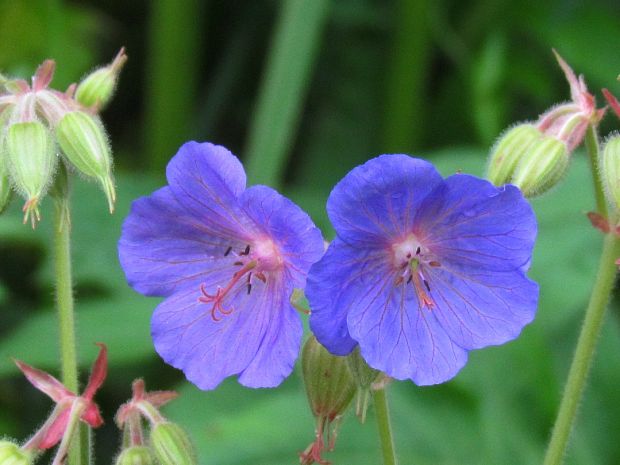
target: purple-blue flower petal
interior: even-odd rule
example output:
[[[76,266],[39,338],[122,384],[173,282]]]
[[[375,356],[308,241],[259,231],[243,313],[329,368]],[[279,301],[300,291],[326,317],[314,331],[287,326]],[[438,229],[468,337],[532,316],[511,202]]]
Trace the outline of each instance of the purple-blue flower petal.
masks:
[[[347,318],[349,330],[352,338],[359,342],[362,355],[371,367],[380,370],[397,379],[410,379],[419,385],[428,385],[440,383],[451,379],[467,362],[467,352],[453,341],[439,323],[431,310],[420,307],[417,297],[411,287],[394,287],[395,275],[381,269],[375,277],[372,286],[360,286],[357,282],[357,291],[365,297],[350,308]]]
[[[339,237],[346,243],[370,246],[384,246],[389,239],[403,235],[413,227],[415,214],[420,204],[433,189],[443,181],[431,163],[404,155],[382,155],[355,168],[342,179],[332,190],[327,203],[327,210],[331,221]]]
[[[248,215],[254,222],[259,234],[272,238],[276,243],[280,253],[285,262],[285,268],[283,272],[287,274],[287,279],[294,287],[303,288],[306,280],[306,275],[310,266],[320,258],[323,252],[323,240],[321,232],[314,224],[308,215],[297,205],[271,188],[259,185],[251,187],[244,191],[240,198],[240,202]]]
[[[311,309],[311,313],[309,321],[310,327],[319,342],[335,355],[345,355],[351,352],[358,343],[350,337],[347,323],[347,315],[353,306],[358,305],[366,291],[364,287],[373,285],[368,280],[375,277],[374,267],[384,267],[383,253],[370,252],[353,248],[336,238],[329,246],[321,260],[314,264],[309,271],[305,292]]]
[[[481,269],[476,271],[470,270],[467,274],[442,266],[428,271],[428,280],[435,305],[431,310],[442,327],[454,342],[468,350],[481,348],[490,345],[498,345],[516,338],[525,326],[532,321],[536,313],[538,297],[538,284],[528,279],[521,271],[509,272],[498,272]]]
[[[230,274],[228,267],[222,274],[221,269],[231,261],[222,255],[230,245],[241,251],[246,246],[232,237],[226,238],[211,235],[209,228],[179,204],[168,187],[163,187],[149,196],[140,198],[133,202],[131,210],[123,225],[122,233],[119,243],[119,258],[130,285],[137,291],[146,295],[166,296],[178,289],[193,285],[197,282],[214,281],[219,282],[229,280]]]
[[[239,381],[249,387],[272,387],[278,385],[291,371],[298,353],[302,332],[300,319],[288,301],[290,290],[282,280],[272,279],[266,284],[258,283],[250,296],[245,291],[245,286],[241,285],[225,300],[225,305],[235,310],[218,321],[213,319],[210,305],[199,301],[201,294],[198,288],[178,292],[167,298],[157,308],[151,321],[152,335],[157,352],[169,364],[184,371],[187,378],[201,389],[213,389],[225,378],[232,375],[239,375]]]
[[[211,235],[223,238],[251,238],[253,231],[253,226],[238,204],[238,198],[245,188],[246,178],[241,164],[235,156],[223,147],[207,143],[188,142],[182,146],[167,166],[166,174],[172,192],[178,202],[192,214],[209,230]]]
[[[431,193],[422,204],[416,216],[414,231],[419,240],[437,256],[439,262],[448,262],[462,271],[483,268],[487,270],[508,271],[519,269],[526,271],[529,266],[537,230],[536,220],[530,205],[524,198],[519,189],[511,185],[497,187],[486,181],[466,174],[457,174],[448,178]]]

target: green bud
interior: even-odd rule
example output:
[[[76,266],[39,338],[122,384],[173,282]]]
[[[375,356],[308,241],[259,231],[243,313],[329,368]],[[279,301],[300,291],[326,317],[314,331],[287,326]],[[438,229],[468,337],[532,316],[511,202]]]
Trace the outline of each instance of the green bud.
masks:
[[[544,137],[533,144],[519,163],[515,171],[512,182],[521,189],[525,197],[533,197],[542,194],[554,186],[562,179],[568,168],[570,159],[567,147],[565,143],[553,137]]]
[[[0,215],[9,204],[12,191],[11,190],[9,175],[7,169],[5,165],[4,154],[0,150]]]
[[[364,423],[368,406],[370,399],[371,388],[374,382],[380,379],[382,374],[379,370],[375,370],[368,365],[361,355],[359,345],[347,358],[348,367],[357,386],[356,409],[356,415],[362,423]]]
[[[517,165],[532,145],[541,138],[541,132],[533,125],[529,123],[525,123],[513,127],[504,132],[500,137],[492,149],[487,170],[487,179],[497,186],[502,185],[510,182]]]
[[[33,458],[31,454],[23,450],[16,444],[12,442],[4,440],[0,440],[0,465],[28,465],[32,464]]]
[[[44,195],[52,179],[56,160],[53,138],[49,130],[40,121],[28,121],[30,122],[14,123],[9,126],[6,137],[5,154],[11,178],[17,189],[27,200],[24,206],[25,222],[30,217],[33,223],[40,218],[38,207],[39,202]]]
[[[64,115],[56,127],[56,134],[59,145],[69,161],[78,171],[90,177],[96,178],[101,184],[106,195],[111,213],[113,211],[115,199],[115,191],[111,173],[111,167],[112,161],[110,149],[103,125],[97,117],[81,111],[72,111]]]
[[[122,67],[127,59],[124,50],[122,48],[112,63],[107,66],[98,69],[91,73],[79,83],[75,94],[75,98],[78,102],[87,107],[103,108],[111,99],[115,90],[118,77]]]
[[[148,447],[142,446],[133,446],[123,450],[116,460],[116,465],[154,465],[155,462],[151,451]]]
[[[151,445],[159,462],[163,465],[195,465],[197,464],[193,447],[187,435],[178,425],[168,422],[163,422],[155,425],[151,430],[150,439]]]
[[[603,149],[602,162],[602,176],[608,198],[611,204],[615,206],[616,209],[620,209],[620,135],[616,134],[607,140]]]
[[[304,344],[301,360],[303,377],[309,403],[314,416],[327,418],[330,422],[343,414],[349,405],[356,391],[356,385],[347,364],[347,358],[330,354],[312,335]]]

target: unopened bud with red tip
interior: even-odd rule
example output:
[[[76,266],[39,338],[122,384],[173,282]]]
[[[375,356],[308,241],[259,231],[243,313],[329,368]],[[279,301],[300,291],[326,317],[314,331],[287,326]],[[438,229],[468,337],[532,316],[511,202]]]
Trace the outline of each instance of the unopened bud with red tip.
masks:
[[[333,450],[337,431],[337,423],[341,418],[350,404],[356,391],[356,385],[348,366],[346,357],[332,355],[312,336],[305,342],[302,352],[301,361],[303,378],[310,407],[316,419],[315,441],[310,444],[300,455],[300,463],[304,465],[315,463],[325,463],[321,456],[322,452],[326,450]]]
[[[115,190],[111,172],[112,159],[108,140],[103,126],[97,117],[81,111],[73,111],[65,114],[56,126],[56,134],[58,142],[67,159],[78,171],[87,176],[95,178],[100,182],[108,201],[110,212],[114,210]]]
[[[364,423],[370,398],[371,389],[374,383],[380,379],[383,375],[380,371],[374,369],[369,366],[361,355],[359,345],[351,354],[346,357],[349,369],[353,379],[357,386],[356,409],[356,415],[362,423]]]
[[[93,107],[100,111],[111,99],[115,90],[119,75],[122,68],[127,59],[124,48],[121,49],[114,60],[108,65],[92,72],[81,81],[77,87],[75,94],[75,98],[78,102],[86,107]]]
[[[155,461],[153,455],[151,451],[148,447],[144,446],[132,446],[123,450],[116,460],[116,465],[154,465]]]
[[[502,134],[492,149],[488,164],[487,177],[492,183],[499,186],[510,182],[517,166],[520,161],[534,143],[541,138],[541,133],[532,123],[524,123],[515,126],[509,129]]]
[[[51,182],[55,167],[56,159],[52,135],[46,126],[37,120],[13,123],[9,126],[6,134],[5,149],[5,155],[11,178],[18,192],[23,195],[26,200],[24,207],[24,223],[30,218],[33,225],[40,219],[38,206]]]
[[[197,465],[196,456],[193,447],[189,438],[185,431],[176,424],[166,421],[157,424],[152,427],[150,435],[150,443],[157,459],[162,465]]]
[[[613,134],[606,142],[604,146],[602,158],[602,176],[608,200],[617,210],[620,210],[620,134]]]
[[[547,191],[558,183],[563,177],[568,169],[570,157],[568,149],[565,143],[551,136],[546,136],[537,141],[528,151],[521,160],[515,171],[512,182],[521,189],[525,197],[533,197],[541,194]]]
[[[6,440],[0,440],[0,465],[29,465],[33,463],[34,456],[28,451],[24,450],[14,443]]]

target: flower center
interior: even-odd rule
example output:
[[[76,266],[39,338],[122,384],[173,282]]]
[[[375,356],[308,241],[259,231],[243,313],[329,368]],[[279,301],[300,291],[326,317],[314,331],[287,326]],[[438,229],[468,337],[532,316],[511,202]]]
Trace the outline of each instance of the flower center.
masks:
[[[430,309],[435,305],[431,295],[431,288],[428,277],[428,267],[439,267],[440,263],[434,259],[432,253],[421,244],[413,234],[409,234],[403,241],[393,244],[392,248],[393,258],[393,265],[399,273],[395,281],[395,285],[405,285],[412,284],[420,303]]]
[[[202,294],[198,300],[203,303],[212,303],[211,316],[214,321],[220,321],[222,317],[232,313],[234,308],[224,308],[223,303],[225,298],[241,280],[245,277],[248,296],[252,289],[252,279],[256,278],[263,283],[267,282],[268,277],[266,273],[276,271],[283,266],[284,261],[276,245],[270,238],[257,240],[252,245],[248,244],[242,251],[234,251],[232,245],[223,252],[224,257],[232,256],[235,260],[231,265],[242,267],[235,272],[225,287],[217,286],[215,293],[211,294],[207,291],[206,286],[202,283],[200,290]]]

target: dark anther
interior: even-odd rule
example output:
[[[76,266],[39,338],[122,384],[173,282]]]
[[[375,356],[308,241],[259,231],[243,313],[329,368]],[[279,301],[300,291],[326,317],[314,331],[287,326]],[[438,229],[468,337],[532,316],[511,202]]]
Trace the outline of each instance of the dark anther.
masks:
[[[250,251],[250,245],[247,245],[244,251],[239,254],[240,255],[245,256],[249,255]]]
[[[243,264],[243,262],[239,261],[237,261],[233,263],[233,265],[238,266],[244,265]]]
[[[426,289],[427,287],[428,292],[432,292],[431,291],[430,287],[427,281],[425,280],[422,281],[424,282]]]
[[[232,246],[229,246],[226,250],[224,254],[224,256],[228,256],[232,250]]]
[[[421,250],[422,249],[418,246],[416,250],[416,255],[420,255]]]
[[[435,261],[430,261],[429,264],[431,267],[439,267],[442,265],[439,262]]]
[[[412,281],[412,277],[410,274],[407,281],[407,285],[408,284]]]

